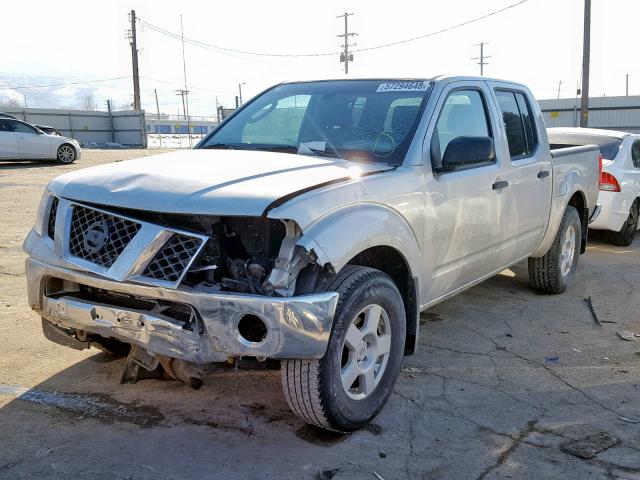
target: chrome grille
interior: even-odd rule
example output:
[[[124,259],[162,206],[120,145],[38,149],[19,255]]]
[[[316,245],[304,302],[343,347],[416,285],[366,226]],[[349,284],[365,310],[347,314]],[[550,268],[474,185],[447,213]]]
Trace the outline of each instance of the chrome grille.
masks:
[[[57,214],[57,210],[59,201],[58,197],[54,196],[51,202],[48,221],[47,232],[48,236],[52,239],[54,239],[55,233],[55,226]]]
[[[202,242],[200,239],[180,234],[174,234],[171,238],[158,252],[146,268],[141,276],[171,282],[176,282],[182,277],[185,270],[198,250]]]
[[[122,252],[141,228],[140,224],[132,221],[91,209],[75,205],[73,210],[69,243],[69,250],[72,255],[108,268],[112,266]]]

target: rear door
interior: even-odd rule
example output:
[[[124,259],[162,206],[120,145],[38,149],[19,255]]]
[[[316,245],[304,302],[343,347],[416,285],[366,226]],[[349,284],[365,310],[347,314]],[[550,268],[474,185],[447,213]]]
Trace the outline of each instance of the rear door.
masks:
[[[428,282],[427,302],[435,300],[486,276],[500,267],[505,221],[506,192],[501,188],[497,188],[493,185],[502,181],[504,159],[499,153],[495,161],[472,164],[462,169],[444,173],[433,173],[426,185],[426,256],[432,264],[426,270],[432,272]],[[495,117],[491,115],[490,94],[484,82],[451,82],[444,87],[435,109],[436,113],[427,133],[426,158],[431,158],[432,167],[445,155],[448,144],[459,136],[493,137],[496,130]]]
[[[11,125],[17,137],[20,154],[20,159],[29,159],[52,158],[51,151],[51,141],[47,136],[41,133],[34,127],[18,120],[11,120]]]
[[[15,160],[19,159],[19,151],[17,137],[12,128],[9,120],[0,118],[0,159],[11,159]]]
[[[528,92],[508,84],[490,83],[502,123],[499,130],[505,141],[498,142],[509,161],[510,166],[505,173],[505,179],[508,183],[507,193],[506,226],[503,260],[504,265],[513,263],[529,255],[537,248],[546,230],[550,214],[552,191],[552,170],[551,157],[547,144],[540,139],[546,139],[542,117],[537,105]]]

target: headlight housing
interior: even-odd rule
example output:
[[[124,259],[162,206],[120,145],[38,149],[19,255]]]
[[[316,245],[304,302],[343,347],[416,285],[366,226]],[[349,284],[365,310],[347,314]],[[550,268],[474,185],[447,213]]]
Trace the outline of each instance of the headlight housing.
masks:
[[[47,234],[50,210],[52,202],[55,197],[47,188],[43,193],[37,210],[34,228],[34,230],[38,235],[42,236]]]

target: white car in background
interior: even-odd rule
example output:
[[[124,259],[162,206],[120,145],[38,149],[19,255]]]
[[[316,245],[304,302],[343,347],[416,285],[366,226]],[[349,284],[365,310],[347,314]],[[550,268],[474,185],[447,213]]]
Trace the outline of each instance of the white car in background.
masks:
[[[548,128],[549,142],[557,148],[564,146],[571,146],[595,144],[599,146],[603,159],[599,196],[598,203],[601,207],[601,214],[588,226],[592,229],[607,230],[611,232],[609,236],[612,243],[623,246],[628,246],[633,242],[638,226],[638,221],[640,210],[640,135],[617,131],[594,129],[572,128]]]
[[[25,122],[10,118],[0,118],[0,160],[54,160],[62,164],[70,164],[81,157],[81,149],[79,143],[73,139],[56,135],[47,134],[35,127]]]

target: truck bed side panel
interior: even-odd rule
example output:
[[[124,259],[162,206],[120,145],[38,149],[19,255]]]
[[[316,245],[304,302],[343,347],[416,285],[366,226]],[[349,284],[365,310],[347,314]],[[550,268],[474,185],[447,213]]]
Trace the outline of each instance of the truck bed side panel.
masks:
[[[542,242],[538,248],[531,256],[540,257],[547,253],[553,242],[568,203],[576,192],[583,192],[585,206],[591,215],[597,203],[599,184],[599,149],[595,146],[579,146],[552,150],[553,182],[553,194],[548,227]]]

